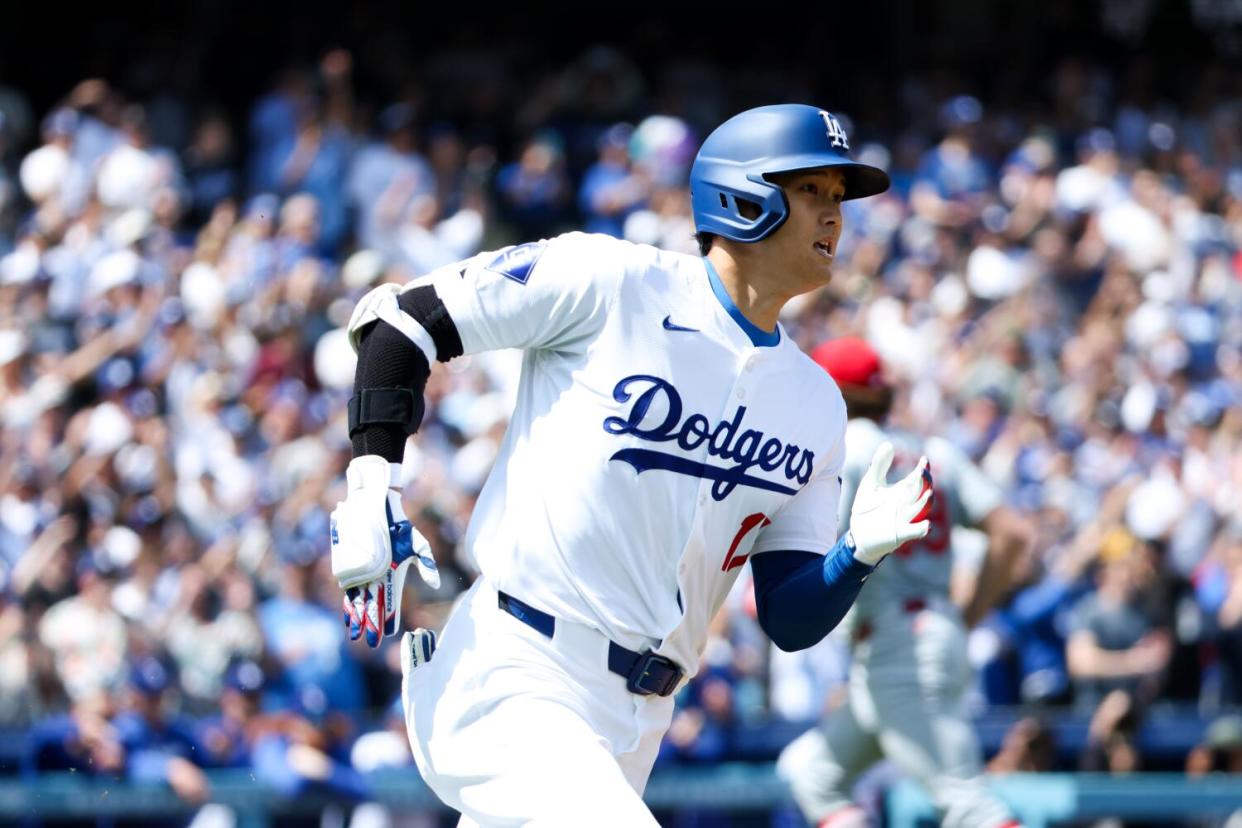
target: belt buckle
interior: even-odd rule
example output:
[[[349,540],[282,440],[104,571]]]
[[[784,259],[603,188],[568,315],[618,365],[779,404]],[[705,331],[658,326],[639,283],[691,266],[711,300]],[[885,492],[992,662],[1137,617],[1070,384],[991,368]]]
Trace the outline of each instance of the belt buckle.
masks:
[[[641,654],[627,678],[627,689],[631,692],[643,696],[654,694],[664,697],[671,695],[683,674],[681,668],[670,659],[649,650]]]

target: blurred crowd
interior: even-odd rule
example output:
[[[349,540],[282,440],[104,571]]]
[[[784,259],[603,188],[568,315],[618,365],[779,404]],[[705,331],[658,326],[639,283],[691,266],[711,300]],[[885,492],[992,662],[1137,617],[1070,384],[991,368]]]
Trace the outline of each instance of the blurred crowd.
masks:
[[[347,646],[327,557],[328,513],[342,496],[353,363],[343,328],[357,299],[381,281],[404,281],[477,252],[578,228],[694,253],[686,172],[705,130],[737,109],[726,96],[654,95],[624,54],[597,47],[499,117],[486,99],[439,108],[417,87],[382,103],[361,100],[345,50],[281,74],[241,122],[196,101],[134,100],[101,79],[84,80],[48,112],[34,113],[18,89],[0,89],[0,725],[26,737],[1,760],[11,772],[72,768],[164,780],[189,801],[206,796],[202,767],[250,767],[286,793],[317,785],[361,796],[364,771],[410,762],[399,719],[396,650]],[[981,100],[962,82],[903,80],[900,130],[847,120],[856,156],[891,171],[892,191],[846,206],[846,229],[833,284],[790,305],[782,324],[803,348],[852,332],[875,344],[898,391],[896,421],[917,432],[947,436],[982,465],[1040,530],[1002,605],[970,634],[979,707],[1080,708],[1099,731],[1103,767],[1143,766],[1122,736],[1151,708],[1173,700],[1212,717],[1242,703],[1242,88],[1236,75],[1209,70],[1176,101],[1160,99],[1142,63],[1120,74],[1068,60],[1054,68],[1046,101]],[[505,428],[521,363],[509,352],[437,365],[427,387],[427,414],[404,459],[406,511],[430,542],[446,576],[438,592],[413,583],[403,607],[407,625],[435,627],[475,573],[458,542]],[[771,718],[808,722],[832,705],[849,664],[835,637],[800,655],[769,652],[744,577],[716,623],[703,672],[686,690],[663,755],[667,761],[712,761],[736,755],[738,726]],[[1016,767],[1030,762],[1039,723],[1023,719],[1001,752]],[[978,538],[963,526],[953,543],[967,567]]]

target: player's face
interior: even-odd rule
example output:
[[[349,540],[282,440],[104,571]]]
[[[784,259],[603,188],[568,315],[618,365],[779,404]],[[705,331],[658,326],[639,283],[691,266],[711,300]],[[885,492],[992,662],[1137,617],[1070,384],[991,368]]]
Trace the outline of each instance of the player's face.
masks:
[[[789,204],[789,215],[782,227],[769,238],[770,267],[791,281],[791,286],[800,294],[828,283],[832,275],[832,267],[843,226],[841,208],[845,193],[845,179],[842,172],[829,168],[800,171],[773,176],[772,180],[782,186]]]

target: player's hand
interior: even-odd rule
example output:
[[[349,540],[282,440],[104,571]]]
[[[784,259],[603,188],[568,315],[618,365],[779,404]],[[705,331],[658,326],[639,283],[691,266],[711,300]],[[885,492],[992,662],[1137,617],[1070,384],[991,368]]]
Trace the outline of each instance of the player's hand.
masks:
[[[429,663],[433,656],[437,645],[437,637],[434,631],[419,627],[403,635],[400,648],[401,670],[403,676],[408,676],[411,671]]]
[[[352,641],[364,635],[368,644],[376,648],[385,637],[396,634],[404,580],[410,564],[414,563],[424,581],[433,587],[439,587],[440,577],[428,542],[405,518],[399,493],[390,487],[390,465],[385,459],[376,455],[366,455],[352,460],[346,471],[347,497],[331,514],[331,553],[332,570],[345,594],[343,601],[343,617]]]
[[[873,566],[904,543],[924,537],[928,533],[932,493],[932,481],[927,457],[922,457],[914,471],[893,485],[887,485],[887,477],[894,455],[894,446],[886,441],[876,451],[869,468],[862,478],[851,511],[849,532],[855,548],[854,555],[857,560]]]

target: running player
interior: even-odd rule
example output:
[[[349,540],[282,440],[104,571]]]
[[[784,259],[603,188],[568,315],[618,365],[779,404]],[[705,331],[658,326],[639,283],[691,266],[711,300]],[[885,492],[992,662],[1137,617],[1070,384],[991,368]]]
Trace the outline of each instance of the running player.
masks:
[[[931,490],[925,461],[892,487],[886,484],[892,449],[881,448],[855,500],[851,532],[839,538],[837,518],[846,410],[835,384],[782,332],[777,316],[788,299],[828,283],[842,230],[841,202],[886,190],[887,174],[849,159],[847,135],[834,115],[810,106],[781,104],[742,112],[716,129],[699,150],[690,177],[700,258],[578,232],[485,254],[399,287],[384,285],[362,299],[349,326],[360,357],[349,419],[355,457],[347,470],[348,495],[333,514],[333,570],[345,592],[345,617],[351,636],[375,645],[395,631],[402,579],[411,561],[428,580],[438,580],[426,543],[403,518],[396,480],[405,440],[419,425],[430,362],[510,346],[525,350],[518,400],[497,460],[477,502],[464,543],[482,574],[453,612],[432,658],[433,636],[421,631],[402,642],[407,727],[418,766],[435,793],[463,814],[461,825],[656,825],[640,797],[673,708],[671,695],[697,670],[708,624],[748,559],[753,568],[763,629],[788,650],[811,646],[836,625],[877,563],[900,544],[925,535]]]
[[[894,391],[885,380],[879,356],[865,341],[850,337],[822,343],[811,355],[839,385],[850,413],[846,434],[842,523],[849,526],[851,501],[866,473],[863,459],[881,445],[895,445],[895,468],[914,468],[925,451],[935,471],[938,483],[927,536],[902,547],[868,580],[846,622],[853,651],[847,703],[785,749],[778,764],[808,822],[820,828],[853,828],[867,825],[865,814],[849,800],[855,779],[884,756],[925,786],[948,828],[995,828],[1017,824],[1004,805],[989,794],[981,779],[981,752],[971,725],[960,708],[970,678],[963,611],[969,624],[977,623],[1006,589],[1008,572],[1018,556],[1024,554],[1034,532],[1024,518],[1002,503],[1002,491],[959,450],[941,438],[923,438],[885,426]],[[950,599],[953,568],[950,540],[954,525],[979,526],[991,540],[981,569],[968,590],[959,590],[962,610]]]

